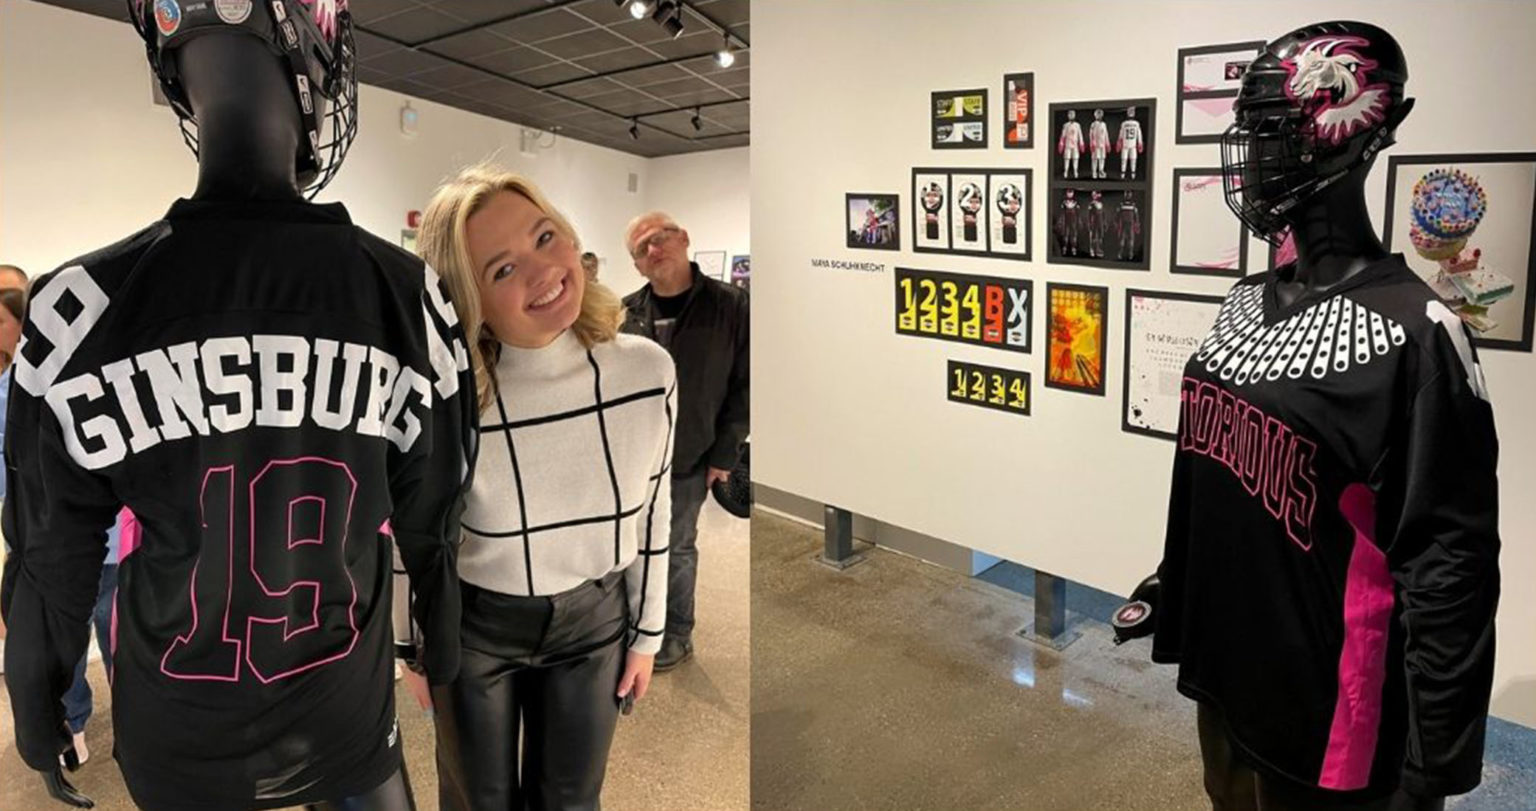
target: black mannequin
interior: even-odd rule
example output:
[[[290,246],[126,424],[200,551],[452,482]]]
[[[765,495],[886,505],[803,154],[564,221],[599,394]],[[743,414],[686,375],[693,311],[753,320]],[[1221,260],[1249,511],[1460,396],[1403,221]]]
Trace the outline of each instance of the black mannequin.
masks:
[[[1372,164],[1367,163],[1354,169],[1338,181],[1297,207],[1288,218],[1297,251],[1297,260],[1291,273],[1277,281],[1274,292],[1281,307],[1289,306],[1304,294],[1323,292],[1346,280],[1371,264],[1387,256],[1388,252],[1378,238],[1367,211],[1363,186]]]
[[[199,178],[193,199],[208,201],[251,201],[303,203],[297,176],[296,162],[302,131],[299,111],[287,72],[277,56],[259,39],[237,31],[206,33],[187,42],[174,52],[176,65],[198,125]],[[362,794],[305,806],[314,811],[414,811],[415,806],[404,764],[385,782]],[[95,803],[72,786],[61,768],[42,774],[49,796],[74,807],[93,808]],[[69,771],[79,768],[74,750],[64,753]]]

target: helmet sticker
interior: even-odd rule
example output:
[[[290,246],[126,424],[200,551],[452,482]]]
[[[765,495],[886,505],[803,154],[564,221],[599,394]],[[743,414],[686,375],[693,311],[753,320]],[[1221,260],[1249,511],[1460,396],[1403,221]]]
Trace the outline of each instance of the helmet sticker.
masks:
[[[176,0],[156,0],[154,8],[156,25],[161,35],[169,37],[179,29],[182,18],[182,9]]]
[[[250,16],[253,6],[252,0],[212,0],[215,10],[220,19],[228,24],[237,25],[245,22]]]
[[[1376,62],[1359,54],[1356,49],[1369,48],[1369,41],[1359,36],[1324,36],[1302,42],[1293,55],[1281,59],[1289,78],[1285,86],[1287,96],[1298,103],[1315,122],[1317,137],[1335,146],[1355,134],[1384,121],[1390,100],[1388,83],[1369,84],[1370,72],[1378,66]]]

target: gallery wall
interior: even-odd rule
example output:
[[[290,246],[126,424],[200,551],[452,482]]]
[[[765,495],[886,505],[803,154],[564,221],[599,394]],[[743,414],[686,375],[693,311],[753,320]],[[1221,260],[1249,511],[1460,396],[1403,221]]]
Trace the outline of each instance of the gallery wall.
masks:
[[[127,25],[26,0],[0,0],[0,262],[17,263],[33,273],[43,272],[78,255],[115,242],[160,217],[173,199],[189,194],[195,185],[196,163],[178,135],[173,112],[151,102],[151,82],[142,43]],[[458,167],[490,157],[534,179],[574,223],[585,245],[603,258],[603,280],[622,294],[644,284],[623,248],[623,228],[631,217],[659,204],[647,198],[651,185],[669,174],[703,178],[716,188],[740,189],[741,205],[721,210],[713,225],[746,248],[746,153],[723,161],[705,153],[670,158],[658,169],[657,161],[562,138],[527,155],[520,151],[522,127],[426,101],[410,100],[420,122],[414,139],[400,133],[399,114],[405,95],[364,85],[360,90],[359,134],[342,170],[318,201],[344,201],[356,223],[391,241],[398,241],[408,210],[424,208],[434,187]],[[667,205],[685,192],[672,182]],[[638,192],[628,192],[629,174],[636,174]],[[710,165],[708,173],[693,169],[695,163]]]
[[[690,234],[690,256],[700,252],[724,252],[727,262],[735,255],[750,255],[750,229],[749,148],[738,148],[652,159],[650,170],[650,184],[645,196],[651,208],[669,213]]]
[[[1155,568],[1161,555],[1173,442],[1122,430],[1126,288],[1222,295],[1232,279],[1169,272],[1174,169],[1219,166],[1218,146],[1174,144],[1178,49],[1272,38],[1306,23],[1344,17],[1374,22],[1397,36],[1410,63],[1409,93],[1419,100],[1390,154],[1536,151],[1536,108],[1508,102],[1509,78],[1536,72],[1529,7],[1520,3],[1340,2],[1250,3],[1189,2],[1044,4],[983,0],[969,3],[783,0],[754,8],[752,227],[755,264],[775,269],[754,284],[754,479],[766,485],[1123,594]],[[1146,271],[1067,264],[1049,258],[1048,176],[1056,132],[1038,130],[1031,150],[1001,147],[1003,75],[1033,71],[1036,122],[1044,121],[1051,104],[1081,100],[1155,99],[1150,193],[1142,203]],[[1524,644],[1536,622],[1536,594],[1522,585],[1536,575],[1536,381],[1536,357],[1526,351],[1482,351],[1501,441],[1500,477],[1504,588],[1493,714],[1536,726],[1536,646]],[[913,169],[1032,170],[1031,260],[914,252]],[[897,267],[988,276],[1034,288],[1028,353],[896,333]],[[1046,387],[1046,287],[1050,282],[1108,287],[1107,342],[1102,395]],[[1032,378],[1028,415],[948,401],[951,361],[1027,372]],[[977,150],[932,148],[932,91],[988,88],[988,146]],[[847,248],[846,192],[880,192],[900,195],[901,250],[892,252]],[[1236,226],[1209,198],[1181,211],[1183,241],[1197,246]],[[1378,227],[1385,209],[1387,162],[1382,159],[1366,187]],[[1247,245],[1249,271],[1267,267],[1266,244]]]

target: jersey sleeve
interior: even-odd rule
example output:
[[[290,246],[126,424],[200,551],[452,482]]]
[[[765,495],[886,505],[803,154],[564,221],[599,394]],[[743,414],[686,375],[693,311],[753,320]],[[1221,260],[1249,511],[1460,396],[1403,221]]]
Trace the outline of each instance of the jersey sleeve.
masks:
[[[1497,491],[1496,469],[1498,449],[1491,408],[1485,397],[1481,375],[1466,328],[1447,311],[1449,318],[1424,353],[1426,371],[1412,399],[1408,415],[1401,516],[1385,550],[1402,598],[1409,727],[1403,786],[1417,796],[1438,797],[1466,793],[1479,783],[1494,663],[1494,616],[1499,594]]]
[[[638,653],[655,655],[661,647],[666,620],[671,514],[671,467],[676,420],[676,380],[669,363],[664,400],[666,425],[651,465],[653,471],[647,501],[641,512],[643,520],[639,530],[639,554],[626,570],[625,575],[633,631],[630,649]]]
[[[408,579],[408,589],[401,588],[396,574],[395,624],[397,643],[409,639],[432,684],[448,683],[457,677],[461,610],[456,560],[464,495],[472,475],[477,448],[476,389],[461,326],[439,278],[428,267],[421,305],[428,361],[432,372],[430,420],[391,482],[395,507],[389,524],[396,541],[397,570]]]
[[[8,487],[3,512],[4,535],[11,550],[5,562],[0,602],[8,632],[5,650],[5,677],[11,697],[17,747],[22,758],[33,770],[57,769],[59,754],[72,744],[61,699],[72,683],[74,669],[86,651],[108,535],[120,505],[107,477],[79,465],[69,451],[82,440],[66,431],[81,431],[89,439],[91,420],[78,427],[62,425],[48,402],[63,400],[62,389],[52,384],[68,351],[41,335],[30,310],[23,328],[8,408],[4,450]],[[35,303],[55,275],[38,280],[32,292]],[[82,317],[75,317],[70,338],[78,341]],[[83,266],[67,270],[84,274]]]

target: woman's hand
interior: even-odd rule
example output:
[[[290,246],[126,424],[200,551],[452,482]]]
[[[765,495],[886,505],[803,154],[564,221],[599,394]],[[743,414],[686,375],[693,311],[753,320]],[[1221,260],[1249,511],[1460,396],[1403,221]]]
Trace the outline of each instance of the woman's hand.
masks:
[[[404,681],[422,709],[430,714],[434,709],[428,682],[424,674],[418,673],[408,668],[403,668],[402,672]]]
[[[644,697],[650,684],[655,658],[654,654],[641,654],[629,649],[626,655],[626,666],[617,691],[617,696],[622,699],[633,691],[633,700],[638,701]]]

